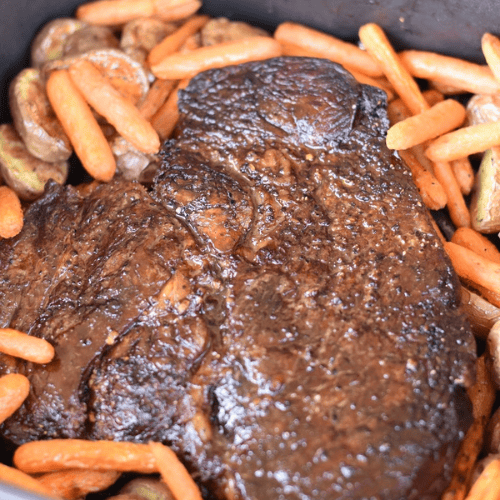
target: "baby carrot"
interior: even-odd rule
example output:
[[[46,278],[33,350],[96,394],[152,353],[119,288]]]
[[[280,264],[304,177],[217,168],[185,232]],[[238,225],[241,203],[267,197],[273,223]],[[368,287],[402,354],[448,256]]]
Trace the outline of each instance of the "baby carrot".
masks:
[[[379,65],[372,56],[352,43],[346,42],[327,34],[302,25],[290,22],[284,22],[278,26],[274,34],[274,38],[279,42],[285,45],[293,46],[304,49],[311,55],[328,59],[353,69],[369,76],[376,77],[383,76],[383,72]]]
[[[41,483],[40,481],[17,469],[0,463],[0,481],[22,488],[22,489],[54,498],[54,494],[52,490]]]
[[[97,112],[103,116],[116,128],[117,132],[132,144],[139,150],[146,153],[158,153],[160,146],[160,140],[157,134],[149,122],[143,118],[138,109],[112,86],[94,65],[88,61],[81,59],[69,67],[69,73],[73,82],[83,95],[87,101]]]
[[[170,79],[180,79],[189,78],[202,71],[250,61],[262,60],[281,55],[281,46],[277,41],[271,38],[262,36],[255,36],[239,40],[221,43],[215,45],[202,47],[186,53],[176,53],[166,57],[159,63],[151,67],[151,71],[157,78]]]
[[[488,464],[474,483],[471,488],[465,500],[498,500],[500,497],[500,459],[495,459]]]
[[[463,194],[468,195],[471,191],[474,184],[474,172],[470,161],[468,157],[450,161],[452,170],[457,181]]]
[[[433,161],[451,161],[466,157],[472,154],[486,151],[488,149],[500,145],[500,122],[488,122],[461,128],[443,135],[432,141],[426,151],[427,156]]]
[[[153,127],[158,133],[162,140],[169,139],[179,118],[179,114],[177,105],[178,101],[178,90],[186,87],[191,79],[183,79],[177,86],[157,112],[151,119],[151,123]]]
[[[176,500],[202,500],[202,496],[198,487],[184,466],[177,457],[175,453],[169,448],[160,443],[150,442],[149,446],[155,459],[163,481],[166,483]]]
[[[6,186],[0,186],[0,238],[11,238],[17,235],[21,230],[23,226],[23,213],[20,200],[17,194],[10,188]]]
[[[138,107],[141,114],[146,120],[150,120],[152,117],[164,103],[175,87],[177,82],[174,80],[155,79],[148,92],[143,102]]]
[[[116,169],[116,164],[110,147],[89,106],[72,81],[67,70],[59,70],[51,73],[48,79],[46,87],[49,100],[55,113],[59,120],[83,166],[91,176],[100,181],[106,182],[112,179]]]
[[[481,256],[469,249],[452,242],[445,243],[445,248],[452,262],[454,269],[461,278],[491,290],[496,293],[500,293],[500,265],[486,258]]]
[[[457,181],[448,162],[435,162],[433,165],[435,176],[445,191],[447,196],[447,207],[451,218],[456,227],[471,227],[471,219],[470,214]]]
[[[489,33],[485,33],[483,36],[481,41],[482,45],[482,50],[487,63],[497,81],[500,81],[500,39],[493,35]]]
[[[138,18],[156,16],[165,21],[173,21],[185,18],[196,12],[201,6],[201,2],[197,0],[99,0],[82,4],[76,11],[76,17],[91,24],[98,25],[112,26],[123,24]]]
[[[201,15],[197,16],[194,16],[181,26],[180,28],[170,35],[166,37],[157,45],[151,50],[148,56],[147,61],[150,66],[156,65],[161,62],[162,59],[178,51],[183,44],[189,39],[189,37],[198,31],[208,22],[209,18],[208,16]]]
[[[71,469],[83,469],[110,470],[126,472],[153,473],[158,471],[155,460],[148,445],[128,442],[96,441],[90,441],[75,439],[53,439],[55,440],[34,441],[23,444],[16,449],[13,459],[15,467],[29,474]]]
[[[120,472],[111,470],[109,471],[104,471],[85,469],[69,469],[71,470],[58,471],[45,474],[37,478],[37,481],[53,495],[64,498],[66,500],[77,500],[83,498],[88,494],[95,493],[106,489],[114,484],[120,476]]]
[[[426,79],[445,84],[470,93],[487,94],[498,93],[500,90],[500,83],[496,81],[489,67],[472,63],[461,59],[429,52],[412,50],[410,50],[399,53],[400,59],[409,72],[415,77]]]
[[[433,139],[458,127],[463,123],[466,117],[466,111],[463,105],[452,99],[447,99],[420,113],[404,120],[394,125],[388,130],[387,137],[387,146],[391,149],[406,149],[431,139]]]
[[[0,423],[4,422],[9,417],[21,406],[28,395],[29,394],[30,386],[28,378],[21,374],[12,373],[0,377]]]
[[[384,32],[381,27],[373,23],[369,23],[362,26],[359,31],[359,37],[366,49],[379,64],[387,78],[406,105],[413,114],[417,114],[429,108],[416,82],[400,61],[398,56],[391,45]]]
[[[364,84],[373,86],[378,88],[384,91],[387,95],[388,102],[389,101],[393,100],[395,95],[393,91],[390,87],[389,83],[386,85],[381,83],[377,80],[367,75],[350,68],[345,68],[353,75],[357,82]]]
[[[438,210],[444,208],[447,202],[447,196],[444,189],[431,172],[427,171],[418,161],[412,152],[401,150],[399,154],[411,171],[414,182],[421,195],[425,205],[431,210]]]
[[[201,0],[154,0],[155,6],[155,16],[166,22],[176,21],[187,18],[197,12],[201,8],[202,4]]]
[[[26,334],[13,329],[5,328],[0,328],[0,352],[36,363],[44,364],[50,362],[54,356],[54,348],[50,343],[43,339]]]
[[[456,230],[451,239],[452,242],[469,249],[473,251],[477,254],[498,264],[500,264],[500,253],[495,244],[491,242],[488,238],[471,228],[461,227]]]
[[[150,0],[101,0],[81,4],[76,11],[76,17],[91,24],[102,25],[116,25],[123,24],[137,18],[154,16],[155,10],[154,3]]]

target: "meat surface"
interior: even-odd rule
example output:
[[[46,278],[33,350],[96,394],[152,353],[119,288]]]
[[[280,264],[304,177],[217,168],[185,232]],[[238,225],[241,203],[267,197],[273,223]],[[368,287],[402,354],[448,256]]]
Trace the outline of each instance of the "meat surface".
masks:
[[[174,139],[165,145],[162,165],[150,189],[126,180],[83,188],[52,186],[27,212],[25,228],[17,238],[0,242],[0,324],[48,339],[56,348],[56,359],[44,367],[0,357],[0,372],[22,371],[31,379],[32,393],[23,407],[0,427],[2,436],[16,444],[36,439],[67,437],[137,441],[160,440],[172,446],[204,488],[207,499],[437,499],[446,485],[463,428],[458,393],[473,379],[474,343],[459,307],[459,285],[406,167],[384,144],[387,126],[385,94],[375,88],[359,85],[344,69],[326,60],[300,58],[279,58],[210,71],[195,77],[179,98],[181,117]]]

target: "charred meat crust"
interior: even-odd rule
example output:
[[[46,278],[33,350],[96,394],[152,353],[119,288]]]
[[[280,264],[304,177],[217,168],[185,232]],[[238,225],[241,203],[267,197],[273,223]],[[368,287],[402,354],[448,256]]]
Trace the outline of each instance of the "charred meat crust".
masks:
[[[137,183],[117,182],[83,190],[50,186],[44,198],[33,204],[26,214],[26,227],[18,238],[0,243],[0,293],[4,299],[0,324],[48,338],[56,347],[56,360],[44,368],[0,358],[1,372],[18,371],[29,375],[33,389],[27,404],[1,427],[2,434],[14,443],[59,436],[140,441],[161,440],[173,446],[197,478],[216,498],[241,499],[273,498],[352,499],[438,498],[446,483],[461,434],[455,395],[457,386],[470,383],[475,345],[458,306],[458,281],[434,231],[408,170],[385,146],[385,95],[379,90],[358,84],[343,68],[322,59],[278,58],[211,71],[196,76],[179,97],[181,116],[175,139],[165,145],[162,165],[149,192]]]

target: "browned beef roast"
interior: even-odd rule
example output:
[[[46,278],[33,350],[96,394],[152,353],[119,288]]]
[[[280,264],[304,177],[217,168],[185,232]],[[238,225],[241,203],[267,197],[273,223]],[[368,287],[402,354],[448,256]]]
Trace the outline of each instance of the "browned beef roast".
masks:
[[[28,375],[33,386],[28,402],[0,428],[3,435],[16,444],[39,438],[72,437],[141,441],[160,440],[172,445],[196,477],[218,499],[435,499],[445,486],[461,434],[456,388],[470,382],[474,345],[458,306],[458,283],[405,166],[383,145],[386,130],[385,95],[376,89],[359,85],[339,66],[320,59],[281,58],[201,73],[181,95],[177,138],[165,146],[163,163],[149,194],[143,186],[119,181],[82,190],[54,186],[26,212],[26,226],[17,238],[0,243],[0,323],[48,339],[56,347],[56,360],[42,368],[1,357],[1,372],[19,371]]]

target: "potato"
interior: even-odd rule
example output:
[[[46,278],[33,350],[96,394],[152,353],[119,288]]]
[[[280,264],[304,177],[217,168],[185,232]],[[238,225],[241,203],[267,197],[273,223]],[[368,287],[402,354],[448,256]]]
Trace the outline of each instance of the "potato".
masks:
[[[62,184],[66,181],[68,173],[68,163],[65,161],[53,163],[49,163],[34,157],[29,153],[14,126],[10,124],[4,124],[0,126],[0,171],[5,183],[15,191],[21,199],[28,200],[33,200],[43,194],[46,182],[50,179]]]
[[[72,146],[60,123],[54,113],[49,102],[41,79],[39,69],[29,68],[22,71],[11,83],[9,90],[9,104],[15,128],[23,140],[28,151],[35,157],[47,162],[58,162],[67,160],[72,152]]]

